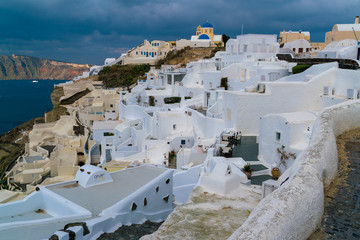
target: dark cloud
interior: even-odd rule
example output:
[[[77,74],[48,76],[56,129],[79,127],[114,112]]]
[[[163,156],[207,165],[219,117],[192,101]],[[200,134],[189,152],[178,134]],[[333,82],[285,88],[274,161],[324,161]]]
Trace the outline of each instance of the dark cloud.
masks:
[[[105,57],[113,57],[118,56],[120,51],[131,48],[139,44],[145,39],[175,40],[181,38],[189,38],[195,32],[197,25],[209,20],[215,27],[215,33],[220,34],[225,33],[233,37],[241,33],[242,25],[245,33],[256,33],[277,34],[282,30],[304,30],[311,31],[311,41],[324,41],[325,31],[330,31],[334,23],[352,23],[356,15],[360,15],[360,0],[259,0],[255,1],[241,0],[108,0],[16,0],[7,1],[0,0],[0,54],[22,54],[67,61],[98,64],[102,63]]]

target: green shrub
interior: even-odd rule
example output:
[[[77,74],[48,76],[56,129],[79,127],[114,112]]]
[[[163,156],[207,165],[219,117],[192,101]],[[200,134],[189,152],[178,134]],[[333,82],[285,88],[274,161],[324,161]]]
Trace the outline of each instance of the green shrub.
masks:
[[[221,81],[220,85],[222,88],[223,86],[225,90],[228,90],[228,78],[226,77],[222,78],[221,77]]]
[[[155,106],[155,97],[153,96],[149,96],[149,106]]]
[[[190,99],[193,97],[187,96],[183,97],[186,99],[184,100]]]
[[[306,70],[307,69],[313,65],[297,65],[292,68],[292,72],[293,74],[297,74],[302,72]]]
[[[114,136],[114,133],[110,132],[104,132],[104,136]]]
[[[181,101],[181,97],[166,97],[168,98],[164,98],[164,103],[167,104],[180,103]]]
[[[120,65],[116,64],[112,66],[107,66],[102,69],[99,73],[99,75],[98,80],[103,82],[106,88],[121,87],[127,87],[135,83],[139,77],[143,77],[150,69],[150,65],[148,64],[130,65]]]

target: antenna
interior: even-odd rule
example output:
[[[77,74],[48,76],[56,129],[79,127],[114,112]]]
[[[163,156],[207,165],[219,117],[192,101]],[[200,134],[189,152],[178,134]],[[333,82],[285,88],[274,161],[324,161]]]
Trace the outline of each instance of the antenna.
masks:
[[[243,25],[242,23],[241,30],[241,35],[243,35]]]
[[[355,37],[357,41],[358,45],[360,45],[360,42],[357,37],[356,33],[354,29],[354,27],[352,27]]]

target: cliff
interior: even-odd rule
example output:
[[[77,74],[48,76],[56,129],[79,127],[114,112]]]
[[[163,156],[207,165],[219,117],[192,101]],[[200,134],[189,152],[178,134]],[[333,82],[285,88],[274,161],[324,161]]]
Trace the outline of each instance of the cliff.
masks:
[[[89,65],[83,65],[50,60],[27,56],[19,56],[11,55],[13,56],[0,55],[0,80],[25,79],[43,79],[66,80],[71,80],[75,77],[81,75],[83,71],[88,71],[90,67]]]

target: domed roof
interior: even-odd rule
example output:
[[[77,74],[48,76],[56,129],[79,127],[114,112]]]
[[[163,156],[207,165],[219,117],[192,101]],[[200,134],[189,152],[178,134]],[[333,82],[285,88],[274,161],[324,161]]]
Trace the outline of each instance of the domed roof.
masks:
[[[208,35],[204,34],[203,34],[201,35],[200,35],[198,39],[204,39],[202,40],[206,39],[210,39]]]
[[[208,22],[206,22],[200,26],[202,27],[200,28],[213,28],[213,25]]]

